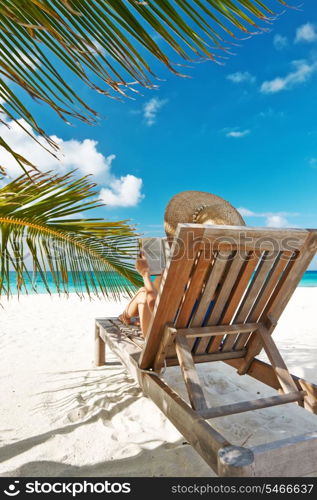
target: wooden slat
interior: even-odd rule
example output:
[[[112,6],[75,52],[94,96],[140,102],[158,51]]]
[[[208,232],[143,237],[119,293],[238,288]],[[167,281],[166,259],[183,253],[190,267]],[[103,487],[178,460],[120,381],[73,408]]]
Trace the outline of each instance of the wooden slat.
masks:
[[[310,232],[308,237],[301,251],[296,260],[293,261],[291,273],[288,277],[286,287],[282,286],[270,300],[265,314],[269,314],[277,320],[278,320],[281,314],[284,310],[289,300],[296,288],[305,271],[306,271],[317,250],[317,230],[315,230]],[[284,286],[283,276],[281,282]]]
[[[317,414],[317,387],[316,385],[305,380],[301,378],[298,381],[299,386],[304,390],[306,391],[305,403],[305,408],[309,409],[311,412]]]
[[[184,224],[179,227],[186,227],[192,231],[201,229],[205,229],[204,234],[204,244],[207,245],[208,241],[215,251],[222,246],[224,247],[230,245],[232,249],[236,246],[246,251],[251,250],[272,251],[272,243],[275,251],[289,251],[291,249],[296,250],[301,248],[308,235],[309,230],[303,229],[284,229],[240,226],[240,227],[235,226],[215,225],[211,226],[199,224]]]
[[[249,252],[244,264],[241,269],[231,296],[228,301],[225,312],[221,320],[220,324],[226,325],[230,323],[235,314],[240,303],[244,293],[250,280],[261,255],[261,252]],[[209,353],[217,352],[220,346],[223,341],[224,335],[215,337],[208,350]]]
[[[259,326],[258,331],[261,337],[262,344],[275,372],[277,377],[284,392],[291,392],[298,389],[289,372],[283,359],[270,334],[267,329],[260,325]]]
[[[132,325],[127,325],[117,318],[113,318],[109,319],[110,323],[114,326],[124,335],[130,338],[133,343],[140,348],[140,349],[144,347],[144,345],[145,341],[142,335],[142,333],[139,326]]]
[[[226,257],[229,258],[232,253],[231,251],[225,254],[222,252],[221,256],[216,256],[214,261],[212,267],[211,271],[205,286],[204,292],[200,300],[199,304],[190,324],[191,327],[201,326],[203,322],[209,307],[212,300],[214,300],[216,291],[225,271],[227,265],[227,261]],[[193,348],[194,341],[189,345]]]
[[[165,327],[162,340],[159,347],[157,354],[155,358],[154,367],[154,371],[158,373],[159,373],[164,364],[164,363],[169,347],[173,344],[177,330],[170,325],[168,323]]]
[[[253,273],[258,263],[261,256],[261,252],[250,252],[246,261],[245,262],[245,267],[241,270],[241,274],[238,279],[238,281],[232,296],[230,302],[227,307],[222,321],[223,324],[229,324],[233,318],[238,306],[249,283]]]
[[[249,316],[247,321],[257,321],[261,315],[264,308],[275,288],[282,273],[288,264],[289,260],[293,254],[292,252],[282,252],[276,262],[272,269],[272,271],[265,284],[261,292],[261,293],[257,299]],[[241,349],[245,344],[248,339],[248,335],[240,335],[235,345],[235,349]]]
[[[295,476],[300,477],[316,472],[317,454],[317,432],[313,432],[249,448],[228,446],[218,451],[218,475],[224,477],[278,477],[285,477],[287,478]]]
[[[279,282],[269,300],[259,320],[264,322],[269,317],[277,322],[294,292],[301,278],[307,269],[317,250],[317,230],[310,230],[302,249],[297,258],[290,261]],[[246,346],[248,351],[244,363],[240,366],[239,373],[244,374],[248,369],[254,358],[258,355],[262,348],[261,340],[257,336],[252,336],[248,341]],[[269,329],[270,334],[274,332],[274,321]]]
[[[225,353],[220,352],[208,354],[210,353],[195,355],[193,355],[194,364],[201,363],[218,361],[222,361],[237,358],[243,358],[246,353],[246,349],[242,349],[241,351],[233,351]],[[166,358],[166,366],[178,366],[179,363],[177,358]]]
[[[176,321],[175,326],[177,328],[181,328],[186,327],[190,319],[195,303],[199,296],[203,286],[204,281],[210,262],[208,259],[206,259],[202,251],[199,257],[197,265],[194,270],[193,275],[190,281],[188,290],[186,292],[183,304],[181,306],[180,312]]]
[[[296,392],[263,398],[258,399],[249,401],[240,402],[232,404],[223,405],[221,406],[198,411],[198,414],[203,418],[209,420],[209,419],[221,417],[260,409],[296,402],[303,399],[306,393],[303,391],[296,391]]]
[[[197,243],[195,240],[187,241],[186,235],[186,230],[178,232],[178,239],[174,241],[171,251],[171,257],[164,272],[160,288],[146,337],[146,341],[144,349],[140,359],[140,367],[143,369],[153,368],[156,355],[158,351],[161,339],[163,329],[167,323],[173,322],[178,308],[181,302],[187,282],[188,282],[194,260],[194,247]],[[197,239],[200,232],[195,231]],[[200,233],[200,237],[203,237],[203,229]]]
[[[192,319],[191,324],[192,327],[201,326],[206,314],[211,301],[214,299],[214,295],[218,285],[222,277],[224,271],[227,264],[227,261],[222,254],[221,258],[216,257],[203,294],[198,307]],[[231,252],[227,252],[227,257],[231,256]]]
[[[115,318],[110,320],[110,322],[114,325],[122,332],[127,335],[137,337],[144,339],[143,336],[140,326],[132,325],[134,324],[129,324],[127,325],[117,318]]]
[[[288,264],[290,259],[294,254],[293,252],[282,252],[277,261],[275,266],[273,267],[272,272],[267,281],[265,288],[255,303],[254,307],[251,313],[252,321],[257,321],[261,315],[262,312],[267,302],[274,290],[280,278],[282,273],[285,269]]]
[[[211,259],[206,259],[203,251],[201,251],[198,263],[195,269],[194,275],[192,277],[191,281],[190,286],[186,294],[184,302],[182,305],[181,310],[176,322],[176,327],[181,328],[187,326],[193,319],[193,311],[195,304],[196,300],[200,300],[200,295],[209,271],[211,263]],[[190,344],[190,348],[192,348],[193,342]],[[172,351],[167,354],[172,354]]]
[[[224,307],[228,299],[237,277],[240,270],[244,262],[245,254],[238,251],[233,257],[231,262],[228,262],[228,268],[226,274],[222,283],[220,291],[215,299],[215,303],[212,310],[209,318],[207,322],[208,325],[216,325],[219,321],[224,309]],[[207,337],[200,340],[200,341],[196,350],[196,354],[204,353],[210,340],[211,339]]]
[[[278,254],[277,252],[271,252],[271,254],[266,253],[263,256],[256,271],[256,273],[250,284],[248,288],[245,296],[233,321],[233,323],[242,323],[246,321],[254,303],[258,296],[261,291],[264,282]],[[238,335],[236,336],[231,336],[226,339],[222,347],[222,351],[226,352],[232,350],[235,343],[237,339]]]
[[[256,446],[250,449],[254,457],[254,474],[258,477],[267,477],[271,476],[278,477],[302,477],[312,473],[316,473],[317,455],[317,432],[313,432],[304,434],[273,442]],[[309,479],[307,476],[307,483]]]
[[[184,336],[176,335],[176,343],[175,343],[177,355],[182,372],[184,380],[187,390],[192,408],[196,410],[201,410],[208,407],[202,390],[200,381],[194,364],[192,355],[187,341]]]
[[[246,323],[239,325],[237,324],[233,325],[211,326],[190,328],[178,329],[176,331],[178,335],[182,335],[188,338],[204,337],[209,336],[227,334],[234,334],[254,331],[258,327],[258,323]]]

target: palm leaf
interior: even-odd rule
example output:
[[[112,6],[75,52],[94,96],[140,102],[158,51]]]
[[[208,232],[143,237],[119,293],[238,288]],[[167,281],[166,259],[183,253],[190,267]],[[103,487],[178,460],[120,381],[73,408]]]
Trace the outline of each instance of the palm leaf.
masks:
[[[22,175],[0,189],[0,231],[1,235],[0,246],[1,255],[0,262],[0,294],[12,295],[13,288],[28,293],[29,286],[35,291],[36,276],[40,277],[49,294],[54,288],[59,293],[68,293],[73,287],[80,296],[84,294],[118,298],[124,293],[132,294],[135,288],[141,284],[140,277],[135,271],[133,263],[137,249],[136,234],[126,221],[112,222],[94,218],[76,218],[77,214],[102,206],[95,199],[94,184],[90,183],[87,177],[75,179],[71,173],[64,176],[51,176],[43,174]],[[16,283],[12,284],[12,275],[9,271],[15,271]],[[28,270],[31,264],[33,271]]]
[[[135,83],[151,88],[153,72],[148,63],[149,56],[154,57],[178,75],[178,67],[171,61],[168,50],[163,50],[152,36],[154,31],[171,47],[174,53],[186,60],[217,59],[220,50],[228,47],[228,37],[238,37],[239,32],[250,34],[263,28],[263,22],[271,20],[273,13],[265,1],[255,0],[151,0],[143,2],[132,0],[1,0],[0,9],[1,42],[0,57],[0,110],[11,118],[22,117],[32,128],[52,145],[51,141],[8,83],[13,82],[35,99],[48,105],[65,121],[75,118],[92,124],[98,114],[85,103],[56,68],[55,62],[59,61],[68,70],[90,87],[110,97],[129,94],[129,90],[135,90]],[[270,0],[271,4],[286,5],[285,0]]]
[[[37,167],[28,160],[18,153],[14,151],[2,137],[0,137],[0,147],[2,147],[8,152],[12,155],[21,168],[26,174],[30,168],[33,170],[38,170]],[[5,174],[6,170],[5,165],[1,164],[0,165],[0,174]]]

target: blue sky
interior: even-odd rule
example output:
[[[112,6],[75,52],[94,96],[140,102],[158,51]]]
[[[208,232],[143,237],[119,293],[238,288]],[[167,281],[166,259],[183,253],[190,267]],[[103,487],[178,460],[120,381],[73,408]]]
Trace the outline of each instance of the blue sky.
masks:
[[[107,99],[74,82],[81,96],[105,117],[97,127],[76,123],[71,127],[63,123],[47,109],[31,104],[50,135],[56,136],[65,150],[64,163],[61,167],[44,158],[42,151],[34,153],[34,145],[17,140],[21,154],[31,152],[40,167],[62,169],[78,167],[81,173],[93,173],[95,179],[101,187],[101,197],[112,205],[98,210],[97,215],[114,220],[126,218],[137,224],[139,231],[149,236],[161,236],[164,210],[170,198],[176,193],[187,189],[208,191],[223,197],[242,210],[248,225],[262,226],[317,227],[317,13],[314,0],[305,0],[300,10],[289,9],[269,27],[271,31],[240,42],[222,66],[208,61],[183,69],[192,78],[180,78],[170,73],[162,66],[154,62],[154,69],[164,81],[156,82],[160,86],[155,90],[145,90],[133,100],[122,103]]]

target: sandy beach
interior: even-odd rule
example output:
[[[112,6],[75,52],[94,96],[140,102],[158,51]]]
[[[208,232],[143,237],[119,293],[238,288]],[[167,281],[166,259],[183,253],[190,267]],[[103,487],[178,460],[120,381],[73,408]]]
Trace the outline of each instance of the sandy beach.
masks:
[[[106,367],[95,368],[93,364],[93,341],[94,317],[116,316],[124,307],[125,301],[121,303],[81,300],[72,293],[68,299],[56,296],[34,295],[2,301],[0,343],[1,360],[0,369],[1,392],[0,397],[0,476],[214,476],[213,472],[151,401],[145,397],[112,353],[108,353]],[[316,316],[317,288],[298,288],[281,319],[274,337],[291,372],[317,384],[317,326]],[[317,417],[293,404],[214,420],[215,424],[234,444],[251,445],[283,438],[303,432],[317,431]],[[261,397],[274,391],[248,377],[240,377],[226,364],[199,365],[199,375],[207,385],[206,398],[214,403],[244,400],[250,395]],[[167,370],[164,376],[177,390],[184,394],[178,367]]]

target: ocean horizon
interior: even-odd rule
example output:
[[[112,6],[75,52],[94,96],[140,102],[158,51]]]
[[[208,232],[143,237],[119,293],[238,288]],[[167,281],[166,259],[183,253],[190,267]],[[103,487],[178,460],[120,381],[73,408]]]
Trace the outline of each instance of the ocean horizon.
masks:
[[[29,278],[25,272],[24,274],[26,286],[19,291],[20,294],[36,294],[34,293],[43,294],[48,293],[46,289],[43,281],[39,273],[35,273],[29,272]],[[306,271],[298,286],[301,287],[317,287],[317,270],[309,270],[311,271]],[[10,273],[10,283],[11,293],[15,295],[18,293],[16,274],[16,272],[12,271]],[[47,272],[46,275],[51,293],[58,293],[50,272]],[[68,293],[76,293],[71,274],[69,272],[69,280],[67,290]],[[117,275],[116,278],[123,285],[134,287],[129,281],[122,277]],[[109,272],[109,291],[113,286],[114,273]],[[85,292],[84,280],[82,283],[82,292]],[[6,280],[3,285],[6,286]],[[2,295],[5,295],[4,290]]]

